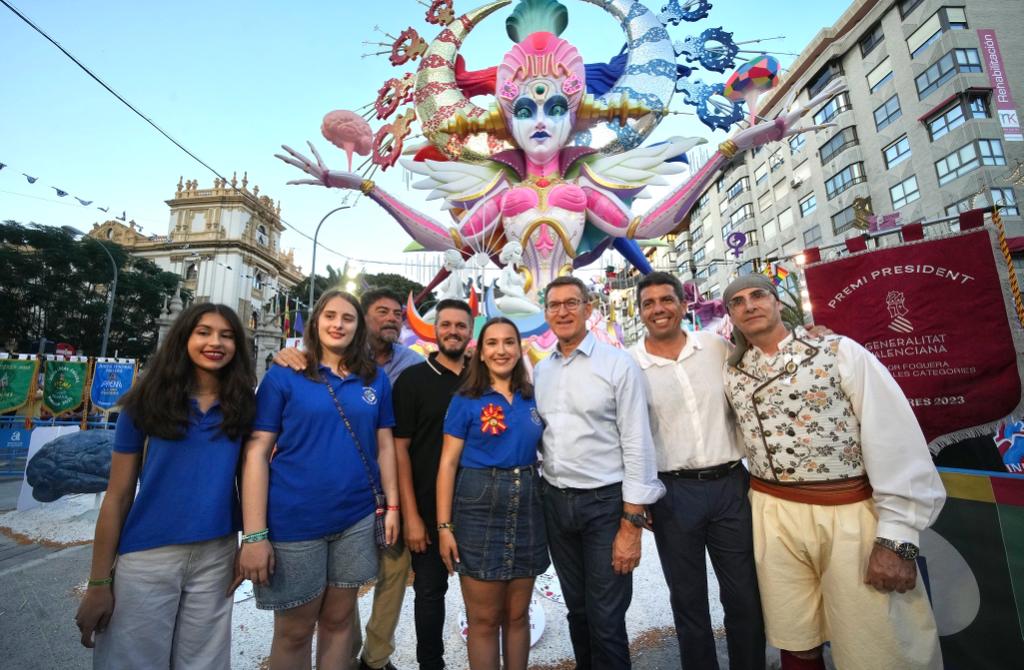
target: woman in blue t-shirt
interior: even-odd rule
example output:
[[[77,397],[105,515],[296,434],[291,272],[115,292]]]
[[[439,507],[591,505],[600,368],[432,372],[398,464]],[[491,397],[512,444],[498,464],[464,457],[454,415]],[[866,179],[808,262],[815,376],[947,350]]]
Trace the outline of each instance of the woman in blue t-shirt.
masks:
[[[378,550],[373,531],[377,509],[374,493],[381,490],[386,494],[385,531],[388,545],[396,540],[399,522],[397,477],[391,428],[394,424],[390,382],[369,355],[365,318],[356,297],[338,290],[325,291],[314,307],[303,337],[308,365],[303,372],[275,365],[264,377],[257,392],[257,409],[252,436],[244,448],[242,476],[243,533],[240,563],[242,575],[254,581],[257,607],[274,611],[274,631],[270,659],[271,668],[310,668],[312,633],[317,632],[317,667],[344,668],[352,654],[352,619],[359,587],[377,575]]]
[[[471,669],[499,669],[499,632],[503,639],[504,667],[510,670],[526,670],[530,643],[529,608],[535,577],[550,566],[538,486],[537,453],[543,429],[522,356],[519,331],[511,320],[500,317],[487,321],[477,339],[477,347],[468,367],[466,380],[451,401],[444,423],[444,439],[437,483],[437,511],[440,554],[450,573],[458,570],[468,618],[468,652]]]
[[[88,589],[76,616],[83,646],[92,647],[95,632],[94,668],[229,668],[234,558],[240,521],[236,476],[241,444],[253,417],[255,375],[246,333],[236,313],[224,305],[206,303],[190,306],[177,318],[140,380],[120,401],[122,409],[117,421],[108,488],[98,516]]]

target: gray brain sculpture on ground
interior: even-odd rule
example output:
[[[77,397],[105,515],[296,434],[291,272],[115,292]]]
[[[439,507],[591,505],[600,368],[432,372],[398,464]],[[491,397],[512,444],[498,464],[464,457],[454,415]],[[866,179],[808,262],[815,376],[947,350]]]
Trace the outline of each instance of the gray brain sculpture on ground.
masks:
[[[99,493],[105,491],[109,476],[114,432],[105,430],[89,430],[59,437],[45,444],[30,460],[26,469],[26,477],[34,498],[41,502],[52,502],[67,494],[84,493]]]

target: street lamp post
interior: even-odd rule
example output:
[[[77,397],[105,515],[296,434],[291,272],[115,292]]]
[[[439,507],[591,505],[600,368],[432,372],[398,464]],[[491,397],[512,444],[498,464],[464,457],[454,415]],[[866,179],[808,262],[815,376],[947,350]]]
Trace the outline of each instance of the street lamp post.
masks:
[[[317,240],[320,228],[329,216],[339,211],[351,208],[353,206],[344,204],[326,213],[316,227],[313,239],[313,250],[311,264],[309,298],[309,304],[311,312],[314,303],[315,273],[315,267],[317,251]]]
[[[117,265],[110,251],[99,241],[93,240],[107,255],[111,262],[113,273],[113,277],[108,294],[108,302],[100,353],[101,358],[106,356],[107,349],[112,318],[112,312],[116,295],[118,275]],[[81,237],[84,239],[91,239],[81,231],[71,226],[64,225],[62,229],[74,237]]]

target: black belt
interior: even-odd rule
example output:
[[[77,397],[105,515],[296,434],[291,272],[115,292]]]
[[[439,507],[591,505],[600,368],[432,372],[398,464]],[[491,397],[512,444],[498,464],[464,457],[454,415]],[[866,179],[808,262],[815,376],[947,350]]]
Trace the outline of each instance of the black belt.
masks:
[[[664,472],[659,472],[659,475],[688,479],[707,480],[714,480],[719,479],[727,475],[735,468],[740,465],[741,461],[737,460],[709,468],[699,469],[682,469]]]

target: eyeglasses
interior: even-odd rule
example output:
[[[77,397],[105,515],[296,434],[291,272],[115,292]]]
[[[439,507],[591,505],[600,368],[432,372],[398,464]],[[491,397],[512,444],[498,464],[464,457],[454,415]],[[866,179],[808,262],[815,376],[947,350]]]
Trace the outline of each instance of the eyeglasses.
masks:
[[[773,297],[773,294],[766,290],[762,289],[757,289],[745,296],[736,296],[729,300],[727,307],[731,310],[740,308],[748,304],[762,303]]]
[[[579,299],[574,298],[563,301],[551,302],[546,303],[545,310],[550,313],[559,313],[563,308],[570,312],[576,311],[583,305],[583,301]]]

